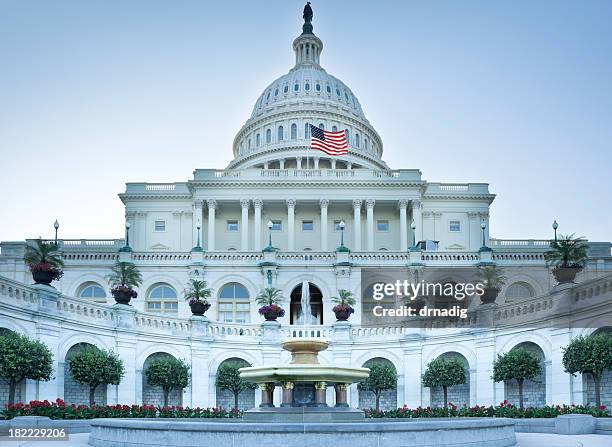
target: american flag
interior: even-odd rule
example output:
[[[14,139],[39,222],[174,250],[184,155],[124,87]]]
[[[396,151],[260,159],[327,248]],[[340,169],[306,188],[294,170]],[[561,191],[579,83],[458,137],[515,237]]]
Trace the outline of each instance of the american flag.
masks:
[[[348,145],[345,131],[332,132],[323,130],[311,124],[310,126],[311,138],[311,147],[314,149],[320,150],[329,155],[336,156],[346,154],[348,153]]]

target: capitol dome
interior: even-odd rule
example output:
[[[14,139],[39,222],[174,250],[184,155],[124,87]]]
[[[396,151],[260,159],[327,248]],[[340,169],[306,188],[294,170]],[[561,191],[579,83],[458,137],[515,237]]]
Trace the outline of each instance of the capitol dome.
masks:
[[[265,88],[257,100],[250,117],[235,137],[233,146],[234,160],[228,165],[230,169],[258,168],[265,169],[356,169],[360,168],[377,169],[389,169],[381,159],[383,146],[381,138],[366,118],[359,101],[350,88],[343,82],[325,71],[320,64],[320,57],[324,44],[314,33],[310,20],[303,24],[303,33],[292,42],[297,64],[287,73],[276,79]],[[310,124],[332,131],[346,130],[349,144],[349,153],[343,156],[332,157],[310,148]]]

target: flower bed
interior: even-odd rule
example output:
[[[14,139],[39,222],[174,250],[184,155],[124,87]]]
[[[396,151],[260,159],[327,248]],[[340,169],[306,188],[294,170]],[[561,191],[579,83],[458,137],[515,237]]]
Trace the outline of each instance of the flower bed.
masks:
[[[11,419],[17,416],[46,416],[52,419],[83,419],[106,418],[231,418],[237,418],[242,416],[242,412],[234,409],[228,411],[222,408],[193,408],[178,406],[156,407],[152,405],[109,405],[99,406],[95,405],[90,407],[86,405],[66,405],[64,401],[58,398],[55,402],[43,401],[30,401],[29,404],[19,403],[11,405],[7,404],[2,414],[5,419]]]
[[[610,417],[610,414],[603,405],[599,407],[576,405],[565,405],[547,406],[536,408],[527,408],[521,409],[505,401],[497,406],[479,406],[458,408],[455,404],[449,403],[448,413],[448,417],[494,417],[517,418],[552,418],[566,414],[587,414],[596,417]],[[446,417],[444,408],[419,407],[412,410],[405,405],[395,410],[379,411],[372,409],[366,409],[365,412],[367,418],[435,418]]]

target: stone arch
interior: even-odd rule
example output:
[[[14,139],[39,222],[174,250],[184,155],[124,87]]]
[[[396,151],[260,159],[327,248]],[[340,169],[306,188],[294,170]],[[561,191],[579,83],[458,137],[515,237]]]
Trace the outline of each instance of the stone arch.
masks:
[[[147,380],[145,372],[152,360],[169,357],[176,358],[175,356],[165,352],[154,352],[146,357],[143,363],[142,374],[142,404],[149,405],[160,406],[164,404],[163,395],[162,387],[150,385]],[[168,396],[168,405],[182,405],[183,389],[174,388],[176,389],[171,390]]]
[[[524,341],[515,345],[512,349],[522,348],[534,354],[539,358],[542,369],[540,375],[532,380],[525,380],[523,385],[524,407],[541,407],[546,405],[546,355],[540,345],[531,341]],[[519,400],[518,383],[514,380],[509,382],[504,383],[504,391],[505,399],[514,405],[519,406]]]
[[[9,399],[9,381],[0,378],[0,408],[4,408]],[[24,380],[17,384],[15,391],[15,402],[20,402],[23,400],[23,396],[25,396],[25,380]],[[0,326],[0,336],[14,334],[18,333],[18,331],[5,327],[4,327],[4,323],[1,323],[3,326]]]
[[[447,351],[436,357],[437,358],[443,358],[448,360],[452,359],[456,359],[462,362],[465,368],[466,374],[466,381],[464,384],[452,386],[447,388],[448,398],[448,402],[458,406],[459,407],[470,406],[470,367],[468,359],[462,354],[456,351]],[[444,407],[444,396],[442,387],[437,387],[435,388],[430,388],[430,399],[432,407]]]
[[[230,409],[234,407],[234,394],[228,390],[223,390],[215,386],[216,404],[217,407],[222,407],[226,409]],[[255,389],[249,389],[241,392],[238,397],[238,408],[241,410],[251,409],[255,407]],[[227,364],[233,364],[242,367],[252,366],[253,365],[246,360],[239,357],[231,357],[222,361],[218,366],[215,372],[215,380],[217,372],[222,365]]]
[[[72,345],[66,352],[64,359],[64,400],[68,405],[72,404],[79,405],[89,405],[89,386],[77,383],[73,378],[70,372],[69,359],[74,355],[78,353],[87,347],[93,347],[93,344],[85,342],[79,342]],[[95,391],[94,400],[97,405],[105,405],[107,398],[107,386],[103,384],[97,387]]]
[[[380,410],[386,410],[397,409],[397,388],[398,384],[396,383],[395,389],[388,390],[381,393],[380,402]],[[374,393],[366,391],[359,390],[359,398],[358,402],[359,408],[375,408],[375,398]],[[398,372],[396,365],[389,359],[382,357],[372,357],[364,362],[362,366],[366,368],[373,363],[378,362],[390,365],[395,369],[396,373]]]
[[[68,295],[74,297],[78,297],[78,293],[82,290],[84,284],[89,283],[96,283],[102,287],[105,291],[107,293],[107,297],[110,296],[109,287],[107,280],[104,276],[93,272],[87,272],[73,279],[72,283],[67,289]]]
[[[601,404],[606,406],[608,408],[612,407],[612,370],[605,370],[602,376],[600,386],[600,392]],[[583,401],[589,405],[595,405],[595,386],[593,378],[591,374],[582,374],[583,388]],[[602,326],[591,333],[590,335],[602,335],[604,334],[612,337],[612,326]]]

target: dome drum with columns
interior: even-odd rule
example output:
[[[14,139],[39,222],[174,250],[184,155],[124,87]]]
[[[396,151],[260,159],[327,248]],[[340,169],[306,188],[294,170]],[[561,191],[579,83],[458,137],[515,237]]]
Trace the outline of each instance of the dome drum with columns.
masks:
[[[197,169],[190,181],[129,183],[121,195],[129,239],[108,239],[57,239],[65,264],[63,277],[51,287],[35,285],[23,257],[32,240],[0,242],[0,333],[9,330],[42,340],[54,353],[54,375],[49,382],[22,381],[17,392],[21,400],[65,398],[68,404],[88,401],[87,390],[70,380],[66,361],[84,343],[118,351],[127,372],[119,385],[99,390],[100,403],[160,403],[162,390],[148,385],[143,371],[152,359],[170,355],[187,361],[193,371],[189,387],[172,393],[170,405],[227,406],[233,397],[214,385],[218,369],[227,362],[256,366],[285,363],[281,340],[305,337],[329,340],[329,349],[321,353],[322,361],[339,366],[362,367],[378,361],[393,365],[398,374],[397,386],[382,395],[383,407],[440,405],[440,391],[423,388],[420,377],[428,362],[440,356],[459,358],[469,368],[468,383],[449,392],[456,405],[494,405],[507,398],[516,404],[516,388],[492,382],[491,364],[496,355],[525,344],[538,353],[545,367],[541,379],[525,385],[529,405],[593,402],[593,379],[564,373],[561,348],[576,336],[612,330],[612,313],[606,305],[612,298],[612,259],[610,242],[589,242],[589,259],[574,283],[558,288],[542,254],[549,249],[550,240],[492,238],[489,234],[489,207],[495,198],[485,183],[442,183],[425,181],[418,169],[390,169],[382,159],[382,140],[365,117],[353,91],[319,66],[323,43],[312,32],[312,15],[305,12],[303,32],[293,43],[297,65],[263,90],[250,117],[234,140],[234,159],[226,169]],[[361,318],[371,303],[360,296],[365,269],[407,268],[424,273],[444,268],[449,282],[465,281],[466,274],[483,263],[501,266],[508,281],[485,315],[497,324],[492,327],[441,329],[404,327],[392,320],[374,327]],[[117,260],[134,262],[144,279],[131,306],[115,306],[105,278]],[[333,158],[309,148],[306,123],[331,129],[348,129],[349,154]],[[277,326],[264,325],[255,300],[259,292],[270,284],[282,290],[286,312]],[[190,279],[205,279],[213,292],[205,319],[194,317],[181,294]],[[339,289],[351,290],[358,301],[348,323],[337,324],[332,308]],[[305,282],[309,287],[315,319],[307,328],[299,322],[300,293]],[[374,397],[351,384],[347,398],[351,407],[372,407]],[[260,394],[251,390],[239,396],[241,410],[260,404]],[[612,374],[604,377],[603,404],[612,406]],[[483,316],[479,299],[465,302],[470,315]],[[559,303],[580,303],[580,310],[569,314]],[[7,385],[0,381],[0,406],[7,400]],[[279,406],[282,396],[277,386],[272,402]],[[334,390],[329,387],[327,401],[333,405]],[[542,310],[550,317],[542,326]],[[346,250],[337,250],[342,237]],[[276,249],[264,250],[271,243]]]

